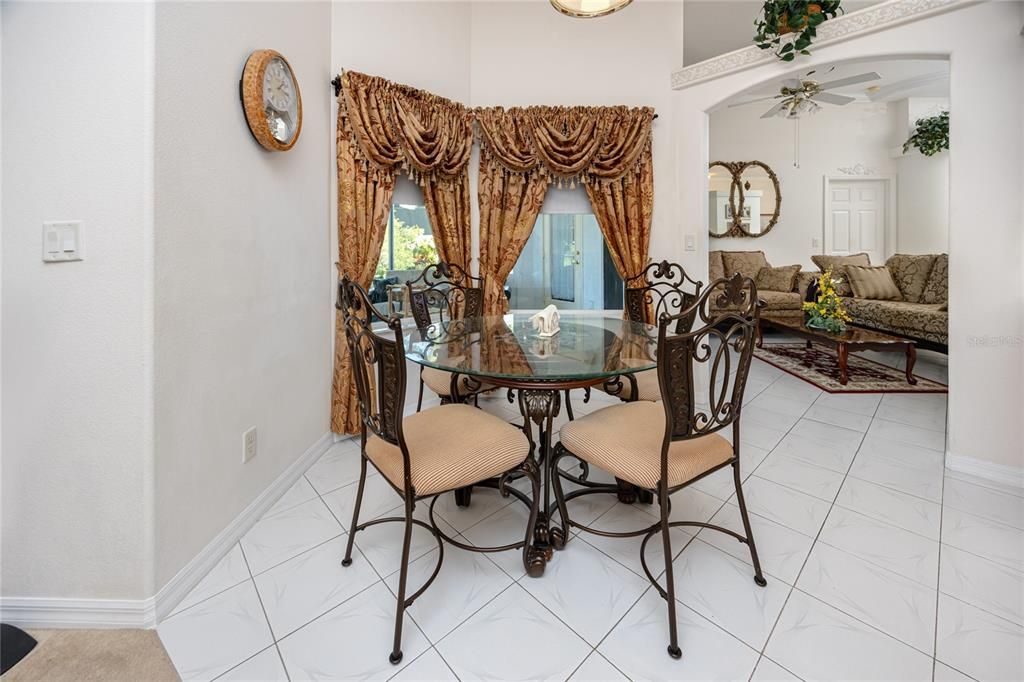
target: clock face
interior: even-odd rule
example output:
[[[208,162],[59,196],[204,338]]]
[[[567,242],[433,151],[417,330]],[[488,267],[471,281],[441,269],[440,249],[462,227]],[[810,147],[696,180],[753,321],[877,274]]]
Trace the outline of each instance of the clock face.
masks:
[[[281,143],[288,143],[296,133],[296,101],[294,80],[290,69],[281,58],[275,57],[270,60],[265,69],[263,85],[263,96],[265,113],[269,130],[272,136]]]
[[[302,121],[302,102],[298,83],[288,61],[279,53],[273,50],[263,49],[252,52],[245,65],[240,83],[240,95],[247,124],[253,136],[260,145],[270,151],[287,151],[293,147],[301,133]]]

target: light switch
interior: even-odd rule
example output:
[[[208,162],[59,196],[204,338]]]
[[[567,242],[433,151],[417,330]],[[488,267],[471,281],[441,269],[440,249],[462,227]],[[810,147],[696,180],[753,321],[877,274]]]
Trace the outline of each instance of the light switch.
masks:
[[[42,238],[42,258],[44,262],[65,262],[82,260],[82,221],[54,221],[43,223]]]
[[[812,236],[811,243],[811,247],[816,249],[821,247],[820,246],[820,240],[817,238],[813,238]]]
[[[685,251],[691,252],[696,250],[695,241],[695,236],[691,234],[687,234],[685,237]]]

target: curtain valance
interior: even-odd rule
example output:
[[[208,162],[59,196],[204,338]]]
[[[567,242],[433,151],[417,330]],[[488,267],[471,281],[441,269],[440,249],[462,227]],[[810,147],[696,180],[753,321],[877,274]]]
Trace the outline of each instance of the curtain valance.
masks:
[[[472,113],[463,105],[436,95],[378,77],[346,70],[342,75],[342,87],[339,96],[339,120],[359,151],[363,161],[379,169],[395,173],[404,171],[421,184],[424,178],[448,181],[461,179],[466,173],[473,143]]]
[[[573,107],[534,106],[508,109],[500,107],[480,108],[473,110],[480,134],[482,164],[492,164],[514,173],[540,172],[551,182],[571,185],[578,181],[587,184],[619,180],[637,170],[645,157],[650,155],[651,134],[654,110],[648,107],[629,108],[624,106],[602,107],[577,106]]]

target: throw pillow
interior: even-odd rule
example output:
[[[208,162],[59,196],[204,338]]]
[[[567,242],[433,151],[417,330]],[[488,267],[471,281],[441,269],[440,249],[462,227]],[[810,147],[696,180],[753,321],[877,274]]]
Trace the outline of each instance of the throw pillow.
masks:
[[[916,303],[921,303],[922,295],[936,256],[932,255],[918,255],[896,254],[889,258],[886,263],[905,301]]]
[[[940,311],[944,312],[948,312],[948,302],[944,302],[938,309]]]
[[[725,276],[725,272],[723,262],[722,251],[717,250],[709,252],[709,280],[712,282]]]
[[[884,266],[876,267],[865,267],[846,265],[845,270],[854,294],[855,298],[878,300],[902,300],[902,295],[888,268]]]
[[[945,302],[948,297],[948,254],[940,254],[936,258],[933,264],[923,291],[921,299],[924,303],[931,304]]]
[[[810,258],[822,273],[831,268],[834,279],[842,280],[835,286],[837,295],[847,297],[853,294],[845,272],[845,266],[850,265],[865,267],[871,266],[867,252],[849,255],[814,255]]]
[[[724,251],[722,254],[725,277],[731,277],[738,272],[743,276],[755,279],[761,268],[767,266],[768,264],[763,251],[756,251],[736,252]]]
[[[767,291],[792,292],[801,266],[799,265],[792,265],[790,266],[773,267],[767,266],[760,269],[755,280],[755,285],[759,291]]]

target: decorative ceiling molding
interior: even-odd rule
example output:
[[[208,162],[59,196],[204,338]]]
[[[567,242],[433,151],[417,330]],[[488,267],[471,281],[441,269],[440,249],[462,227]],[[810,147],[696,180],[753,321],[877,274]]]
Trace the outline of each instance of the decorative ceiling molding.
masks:
[[[814,47],[818,48],[894,27],[901,24],[950,11],[981,2],[983,0],[888,0],[879,4],[828,20],[818,27]],[[672,88],[678,90],[725,75],[778,60],[771,50],[762,50],[753,45],[744,48],[685,67],[672,73]],[[795,68],[799,62],[793,62]]]
[[[873,168],[864,165],[858,162],[856,165],[847,167],[839,167],[838,170],[842,174],[854,176],[867,176],[876,175],[877,171]]]

